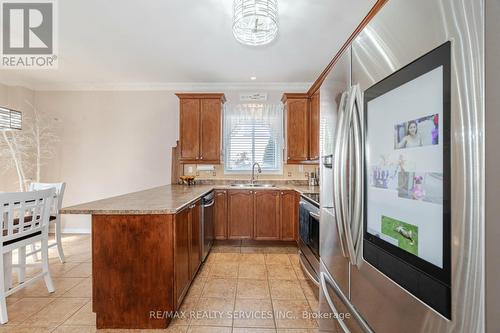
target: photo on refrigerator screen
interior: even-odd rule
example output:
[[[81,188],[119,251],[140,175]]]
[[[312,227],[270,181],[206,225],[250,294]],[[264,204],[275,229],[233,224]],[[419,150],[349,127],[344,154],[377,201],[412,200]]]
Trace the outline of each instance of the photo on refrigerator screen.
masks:
[[[430,172],[426,173],[422,172],[399,172],[398,177],[398,197],[403,198],[428,202],[436,204],[443,204],[443,173],[434,173]]]
[[[434,114],[395,125],[394,140],[394,149],[401,149],[419,147],[439,144],[439,114]]]
[[[398,247],[408,252],[418,256],[418,226],[403,222],[386,216],[382,216],[381,221],[381,229],[382,233],[392,238],[397,240]]]
[[[397,166],[392,165],[388,166],[382,166],[376,165],[378,166],[372,166],[371,170],[370,179],[370,185],[377,188],[384,189],[396,189],[398,182],[398,170]]]

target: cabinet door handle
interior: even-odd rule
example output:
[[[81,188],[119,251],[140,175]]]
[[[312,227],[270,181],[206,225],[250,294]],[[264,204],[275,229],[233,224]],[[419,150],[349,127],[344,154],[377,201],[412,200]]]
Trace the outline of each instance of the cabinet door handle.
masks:
[[[203,156],[201,156],[200,158],[202,161],[203,157]]]

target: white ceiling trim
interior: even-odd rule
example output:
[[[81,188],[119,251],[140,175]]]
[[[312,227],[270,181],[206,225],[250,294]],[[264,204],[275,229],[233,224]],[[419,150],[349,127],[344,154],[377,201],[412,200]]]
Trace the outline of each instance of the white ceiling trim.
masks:
[[[299,82],[283,83],[279,82],[257,83],[238,82],[198,83],[173,82],[171,83],[80,83],[43,84],[28,86],[21,83],[15,85],[21,85],[36,91],[184,91],[188,92],[201,91],[210,91],[221,90],[225,91],[256,90],[274,90],[299,91],[303,92],[308,90],[313,82]]]

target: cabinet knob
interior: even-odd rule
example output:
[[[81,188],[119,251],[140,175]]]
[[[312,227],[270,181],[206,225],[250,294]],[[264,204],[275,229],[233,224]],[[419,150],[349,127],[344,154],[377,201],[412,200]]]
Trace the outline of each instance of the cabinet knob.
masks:
[[[290,160],[290,157],[288,155],[287,159]]]
[[[203,159],[203,156],[201,156],[200,159]]]

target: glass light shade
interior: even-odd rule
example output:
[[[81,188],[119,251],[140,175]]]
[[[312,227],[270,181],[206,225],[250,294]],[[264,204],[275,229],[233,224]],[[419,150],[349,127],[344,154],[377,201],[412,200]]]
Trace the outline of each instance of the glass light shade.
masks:
[[[21,112],[1,107],[0,108],[0,130],[21,130],[22,128],[22,116]]]
[[[278,7],[277,0],[235,0],[233,4],[233,33],[235,37],[240,43],[253,46],[264,45],[269,43],[274,40],[278,33]]]

